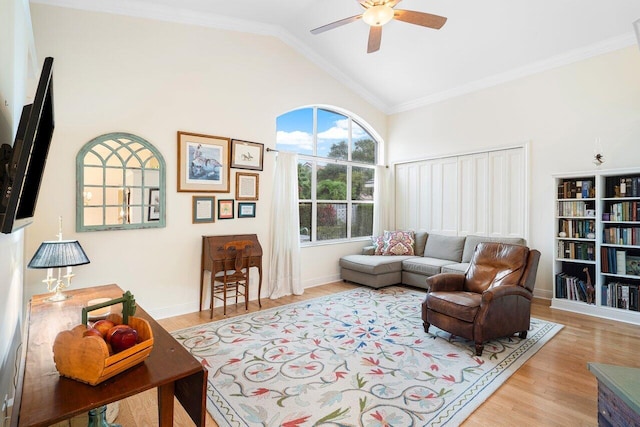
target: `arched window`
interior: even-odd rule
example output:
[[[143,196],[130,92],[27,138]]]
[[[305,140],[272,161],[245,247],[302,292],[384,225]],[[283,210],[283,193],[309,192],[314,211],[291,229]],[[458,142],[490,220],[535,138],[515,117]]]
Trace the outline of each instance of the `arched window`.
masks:
[[[299,161],[298,170],[300,224],[301,243],[341,240],[371,236],[373,223],[375,167],[378,155],[378,141],[364,125],[347,113],[324,107],[313,106],[299,109],[283,114],[277,118],[277,142],[275,147],[279,150],[297,152]]]
[[[84,145],[77,156],[77,231],[165,227],[165,162],[158,150],[146,140],[135,135],[124,133],[109,133],[95,138]]]

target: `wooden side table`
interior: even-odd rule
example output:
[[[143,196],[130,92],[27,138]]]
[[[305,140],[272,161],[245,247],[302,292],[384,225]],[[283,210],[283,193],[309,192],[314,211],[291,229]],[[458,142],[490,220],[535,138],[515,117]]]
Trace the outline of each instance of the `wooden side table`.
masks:
[[[154,346],[148,358],[142,363],[95,386],[59,376],[53,358],[52,345],[57,333],[81,324],[81,311],[88,301],[99,297],[120,298],[124,292],[116,284],[96,287],[67,291],[72,297],[64,301],[52,303],[44,301],[50,294],[34,296],[30,301],[25,328],[21,364],[10,426],[47,426],[153,388],[158,389],[158,413],[160,426],[173,426],[174,395],[197,426],[205,426],[206,409],[205,405],[207,370],[163,328],[138,305],[135,316],[146,319],[150,324],[154,337]]]
[[[588,368],[598,380],[598,422],[600,426],[622,426],[627,427],[640,426],[640,369],[636,368],[618,366],[589,362]]]

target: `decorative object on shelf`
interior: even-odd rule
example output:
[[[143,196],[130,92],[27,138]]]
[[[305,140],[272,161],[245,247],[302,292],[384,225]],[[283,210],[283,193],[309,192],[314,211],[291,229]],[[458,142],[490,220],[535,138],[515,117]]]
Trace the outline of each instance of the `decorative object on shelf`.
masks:
[[[562,238],[566,237],[567,235],[567,233],[563,231],[562,231],[558,233],[558,236]]]
[[[214,205],[215,207],[215,197],[211,196],[192,196],[192,223],[208,223],[215,222]]]
[[[595,289],[592,284],[591,278],[589,272],[589,270],[586,266],[583,270],[583,271],[586,275],[586,285],[587,303],[590,304],[595,304]]]
[[[264,144],[233,139],[231,141],[231,168],[244,169],[263,171],[263,160]]]
[[[28,268],[40,269],[47,268],[47,277],[43,282],[47,284],[48,291],[55,293],[46,300],[54,302],[66,300],[69,296],[62,292],[62,290],[71,286],[71,278],[75,275],[71,272],[73,266],[88,264],[90,262],[88,258],[80,244],[77,240],[62,240],[62,220],[60,216],[59,221],[59,227],[58,240],[54,241],[43,241],[40,246],[28,264]],[[58,268],[57,278],[53,277],[53,269]],[[61,276],[61,268],[66,267],[66,275]],[[67,279],[65,283],[62,279]]]
[[[236,200],[258,200],[259,188],[259,174],[255,173],[245,173],[238,172],[236,175]]]
[[[238,218],[252,218],[256,216],[256,203],[238,203],[238,215],[237,213]]]
[[[218,219],[234,219],[234,199],[218,199]]]
[[[178,131],[178,192],[229,192],[229,184],[230,167],[229,160],[230,142],[229,138],[184,132]]]

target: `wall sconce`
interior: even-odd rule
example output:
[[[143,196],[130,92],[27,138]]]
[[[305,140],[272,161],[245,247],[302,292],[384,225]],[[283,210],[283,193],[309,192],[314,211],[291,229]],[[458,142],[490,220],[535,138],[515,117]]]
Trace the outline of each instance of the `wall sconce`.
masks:
[[[605,160],[604,161],[604,156],[602,148],[600,141],[600,138],[596,138],[595,142],[594,155],[593,159],[592,161],[594,165],[599,166],[603,164]]]
[[[50,297],[45,301],[58,302],[70,297],[62,293],[62,289],[70,287],[71,279],[74,275],[72,272],[72,266],[88,264],[90,262],[81,246],[77,240],[62,240],[62,233],[61,218],[59,221],[59,229],[58,240],[54,241],[43,241],[29,263],[27,268],[42,269],[47,268],[47,277],[43,282],[47,284],[47,290],[55,293]],[[57,278],[53,277],[53,269],[58,268]],[[62,276],[61,271],[62,267],[66,267],[66,275]],[[65,283],[62,279],[67,279]]]

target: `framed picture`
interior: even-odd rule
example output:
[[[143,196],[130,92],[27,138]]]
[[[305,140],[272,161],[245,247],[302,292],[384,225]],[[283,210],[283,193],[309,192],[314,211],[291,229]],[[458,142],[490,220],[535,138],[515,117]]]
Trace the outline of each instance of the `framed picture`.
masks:
[[[230,186],[229,178],[230,172],[230,138],[182,132],[178,131],[178,192],[229,192]]]
[[[626,262],[625,269],[627,275],[640,276],[640,257],[636,256],[626,255],[625,262]]]
[[[215,221],[214,210],[215,201],[215,197],[211,196],[192,196],[192,223],[210,223]]]
[[[255,173],[246,173],[236,172],[236,200],[258,200],[259,182],[259,174]]]
[[[238,218],[251,218],[255,217],[256,211],[256,203],[248,202],[239,202],[238,205]]]
[[[148,221],[158,221],[160,218],[160,188],[149,188],[148,209]]]
[[[218,219],[234,219],[234,199],[218,199]]]
[[[232,139],[231,142],[231,168],[256,170],[263,171],[263,160],[264,144]]]

